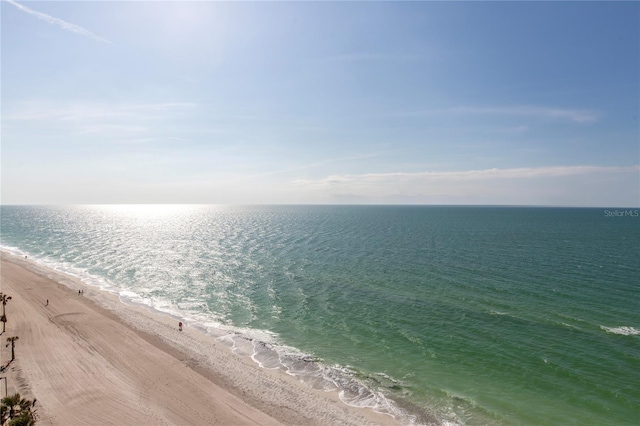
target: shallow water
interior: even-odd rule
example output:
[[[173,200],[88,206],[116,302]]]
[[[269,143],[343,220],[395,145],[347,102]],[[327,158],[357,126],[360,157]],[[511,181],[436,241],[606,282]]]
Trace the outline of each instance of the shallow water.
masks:
[[[374,206],[106,206],[32,207],[2,206],[1,211],[2,246],[52,267],[76,274],[89,283],[119,294],[122,298],[182,317],[191,326],[203,326],[239,353],[248,353],[265,368],[281,368],[319,388],[340,390],[344,402],[372,407],[414,423],[445,422],[470,425],[609,424],[635,424],[640,415],[640,217],[607,215],[605,209]]]

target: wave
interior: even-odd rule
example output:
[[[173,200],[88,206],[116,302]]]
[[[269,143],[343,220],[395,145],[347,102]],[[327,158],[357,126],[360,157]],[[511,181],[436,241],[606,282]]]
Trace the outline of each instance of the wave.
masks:
[[[614,334],[631,336],[634,335],[640,335],[640,329],[637,329],[633,327],[628,326],[610,327],[602,326],[601,324],[600,328],[606,332],[609,333]]]
[[[18,257],[27,256],[29,253],[26,252],[17,247],[5,245],[0,244],[0,250],[3,251],[7,252],[12,255]]]
[[[121,303],[128,305],[139,306],[157,314],[163,314],[183,321],[186,325],[200,330],[230,348],[233,353],[239,356],[248,356],[262,368],[282,371],[311,387],[324,391],[337,391],[340,400],[347,405],[363,408],[369,408],[379,413],[386,414],[406,425],[421,425],[418,417],[403,409],[393,400],[375,388],[384,381],[392,384],[387,388],[394,390],[401,383],[383,373],[376,373],[377,379],[372,376],[371,380],[352,370],[350,366],[328,365],[316,357],[279,342],[277,334],[271,331],[231,326],[218,321],[214,315],[198,314],[182,310],[163,300],[145,297],[132,290],[119,288],[107,279],[90,274],[86,269],[77,268],[66,262],[57,261],[50,258],[39,258],[17,248],[0,244],[0,250],[20,259],[24,258],[25,265],[63,284],[75,288],[74,281],[64,279],[64,274],[86,285],[117,296]]]
[[[278,342],[275,334],[268,332],[245,329],[241,332],[236,328],[228,334],[217,337],[218,341],[228,345],[235,354],[248,356],[262,368],[282,371],[311,387],[324,391],[337,391],[340,400],[347,405],[362,408],[369,408],[379,413],[388,415],[398,420],[403,424],[414,425],[422,424],[417,416],[410,413],[402,408],[393,400],[388,397],[381,391],[376,389],[376,384],[396,391],[402,383],[383,373],[375,373],[370,377],[354,371],[350,366],[328,365],[319,358]]]
[[[573,325],[562,322],[559,324],[567,328],[574,330],[580,330],[580,328]]]

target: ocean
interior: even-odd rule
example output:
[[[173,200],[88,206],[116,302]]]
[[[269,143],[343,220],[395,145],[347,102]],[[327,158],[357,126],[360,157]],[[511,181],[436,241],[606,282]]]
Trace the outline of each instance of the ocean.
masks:
[[[2,206],[0,210],[0,248],[81,278],[88,284],[119,295],[123,302],[144,305],[183,320],[188,327],[198,327],[238,352],[247,351],[264,368],[279,368],[314,387],[338,391],[343,402],[391,414],[406,424],[487,425],[637,425],[640,418],[640,220],[637,209],[428,206],[192,206],[99,205],[93,206]]]

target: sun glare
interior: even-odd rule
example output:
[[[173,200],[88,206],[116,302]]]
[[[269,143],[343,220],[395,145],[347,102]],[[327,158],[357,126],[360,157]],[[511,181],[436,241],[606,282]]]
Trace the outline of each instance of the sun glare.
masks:
[[[180,215],[187,215],[196,211],[201,206],[193,205],[167,204],[122,204],[118,205],[103,205],[91,206],[98,209],[122,216],[140,219],[146,219],[150,220]]]
[[[148,8],[150,12],[148,17],[156,31],[155,36],[167,49],[175,54],[194,53],[206,48],[217,45],[226,25],[222,8],[218,5],[213,5],[208,2],[159,2]]]

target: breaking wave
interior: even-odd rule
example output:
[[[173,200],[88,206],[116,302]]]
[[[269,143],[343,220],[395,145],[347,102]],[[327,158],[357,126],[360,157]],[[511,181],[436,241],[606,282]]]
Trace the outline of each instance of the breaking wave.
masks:
[[[628,326],[612,327],[600,326],[601,329],[608,333],[614,334],[631,336],[634,335],[640,335],[640,330],[633,327]]]

